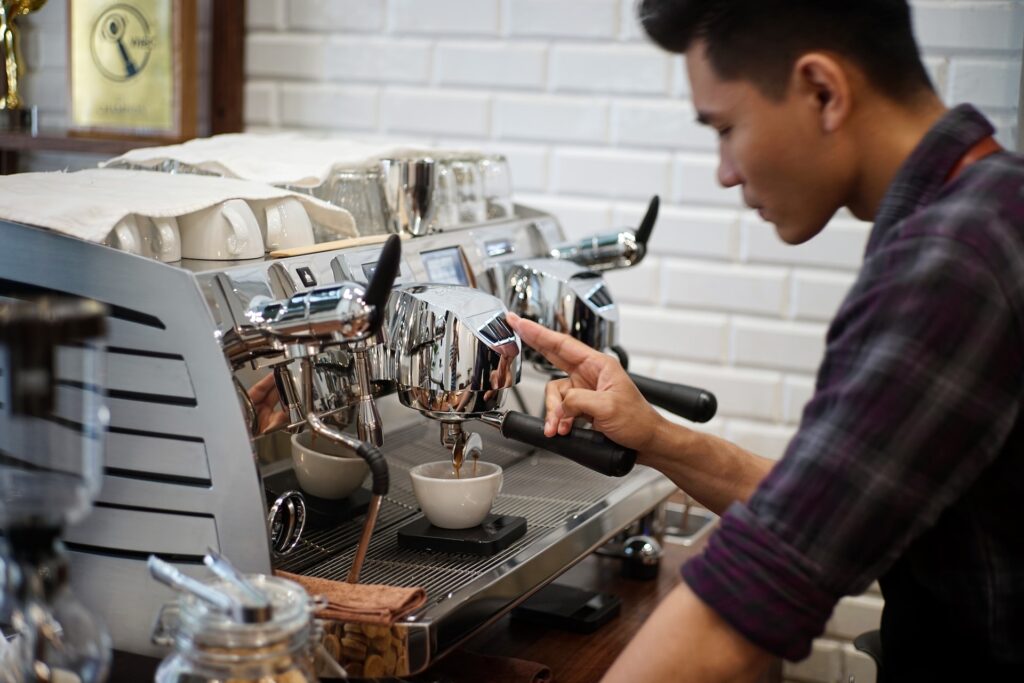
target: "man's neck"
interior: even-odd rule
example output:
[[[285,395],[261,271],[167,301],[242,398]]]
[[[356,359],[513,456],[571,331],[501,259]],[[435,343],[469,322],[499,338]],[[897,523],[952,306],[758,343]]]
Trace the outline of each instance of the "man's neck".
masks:
[[[947,110],[936,95],[929,93],[910,105],[897,103],[876,95],[860,109],[857,134],[860,140],[859,173],[847,205],[854,215],[863,220],[873,220],[888,189],[900,168],[925,135]]]

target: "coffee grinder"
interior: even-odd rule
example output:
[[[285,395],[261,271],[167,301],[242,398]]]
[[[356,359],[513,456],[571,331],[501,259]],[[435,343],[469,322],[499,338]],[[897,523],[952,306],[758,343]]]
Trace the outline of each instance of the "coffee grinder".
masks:
[[[0,620],[14,636],[16,671],[7,673],[20,683],[38,683],[62,680],[86,683],[105,680],[110,662],[110,639],[104,627],[83,606],[69,588],[68,558],[61,539],[63,529],[84,519],[99,491],[103,472],[103,443],[108,417],[104,399],[104,349],[98,342],[105,330],[105,307],[93,301],[78,299],[43,299],[0,303],[0,534],[0,545]]]

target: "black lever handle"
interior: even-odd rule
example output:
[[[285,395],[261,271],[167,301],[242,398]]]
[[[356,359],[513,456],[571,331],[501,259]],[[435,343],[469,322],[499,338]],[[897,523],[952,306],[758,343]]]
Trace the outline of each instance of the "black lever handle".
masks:
[[[636,239],[639,244],[645,245],[649,239],[658,215],[660,200],[658,195],[654,195],[651,200],[647,211],[635,233]]]
[[[371,472],[372,478],[372,493],[378,495],[383,496],[387,494],[389,487],[389,471],[386,459],[377,447],[366,442],[360,442],[360,445],[356,449],[357,455],[367,462]]]
[[[372,326],[374,333],[378,330],[384,318],[384,310],[400,268],[401,258],[401,240],[398,235],[393,234],[388,239],[383,247],[366,290],[365,303],[374,306]]]
[[[513,411],[509,411],[505,414],[501,424],[501,432],[503,436],[559,454],[602,474],[619,477],[630,472],[636,461],[636,452],[615,443],[599,432],[587,429],[574,427],[569,434],[550,437],[544,436],[544,421],[540,418]]]
[[[630,377],[647,400],[653,404],[691,421],[701,423],[706,422],[713,418],[717,410],[717,399],[711,392],[697,387],[661,381],[633,373],[629,373]]]

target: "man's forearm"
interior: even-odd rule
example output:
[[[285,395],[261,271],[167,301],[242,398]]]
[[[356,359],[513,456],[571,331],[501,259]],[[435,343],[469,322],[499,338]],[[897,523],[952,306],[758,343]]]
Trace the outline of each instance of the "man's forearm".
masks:
[[[691,430],[664,420],[657,425],[651,448],[639,454],[639,462],[659,470],[671,479],[683,490],[714,512],[720,514],[733,502],[747,500],[773,466],[774,461],[756,455],[724,439]]]
[[[771,655],[748,641],[701,601],[686,585],[682,584],[665,598],[602,679],[602,683],[738,683],[755,680],[771,661]]]

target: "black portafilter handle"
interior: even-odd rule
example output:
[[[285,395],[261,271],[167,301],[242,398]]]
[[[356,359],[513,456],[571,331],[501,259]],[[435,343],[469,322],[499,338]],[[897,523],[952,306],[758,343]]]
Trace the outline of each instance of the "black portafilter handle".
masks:
[[[658,380],[633,373],[628,374],[648,402],[693,422],[703,423],[712,419],[717,412],[717,398],[710,392],[701,388]]]
[[[401,260],[401,238],[397,235],[391,235],[382,249],[365,293],[365,303],[374,306],[373,331],[378,331],[383,321],[385,308],[396,278],[399,272]]]
[[[635,464],[637,455],[635,451],[618,445],[599,432],[589,429],[574,427],[568,435],[544,436],[544,419],[513,411],[507,411],[501,423],[501,433],[505,437],[556,453],[604,475],[619,477],[629,473]]]
[[[356,449],[357,455],[367,462],[371,472],[372,478],[372,487],[371,489],[373,494],[383,496],[387,494],[389,489],[389,471],[386,459],[377,447],[366,442],[360,442],[360,444]]]
[[[640,245],[645,245],[649,239],[658,215],[660,200],[659,195],[654,195],[650,201],[647,211],[635,233],[636,240]]]

